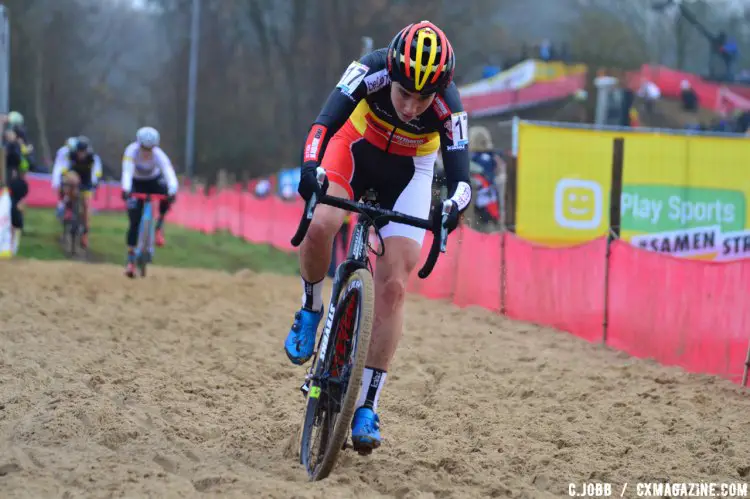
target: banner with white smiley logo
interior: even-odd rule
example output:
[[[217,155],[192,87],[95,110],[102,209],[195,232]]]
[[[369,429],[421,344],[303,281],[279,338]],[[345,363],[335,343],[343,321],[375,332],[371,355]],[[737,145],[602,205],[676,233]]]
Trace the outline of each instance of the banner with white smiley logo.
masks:
[[[684,257],[712,260],[728,260],[750,257],[750,176],[746,174],[750,148],[750,141],[744,138],[637,132],[632,129],[612,130],[576,129],[522,121],[517,128],[518,162],[516,220],[516,233],[525,239],[552,246],[579,244],[606,235],[610,228],[610,204],[615,138],[623,139],[622,180],[619,211],[620,237],[643,249]]]

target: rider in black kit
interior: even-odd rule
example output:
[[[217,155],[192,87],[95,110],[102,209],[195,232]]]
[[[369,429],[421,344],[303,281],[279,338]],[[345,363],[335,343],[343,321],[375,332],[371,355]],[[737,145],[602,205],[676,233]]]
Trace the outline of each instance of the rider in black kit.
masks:
[[[456,228],[460,214],[470,203],[468,135],[467,115],[463,109],[458,91],[452,80],[455,66],[455,54],[445,34],[433,23],[424,21],[407,26],[398,33],[387,48],[377,50],[350,64],[310,129],[304,148],[299,192],[306,201],[315,192],[358,200],[368,188],[377,191],[379,206],[424,219],[428,218],[431,205],[433,171],[438,152],[442,153],[452,208],[448,224],[451,231]],[[384,243],[384,254],[378,258],[375,274],[375,321],[357,408],[352,423],[352,441],[356,450],[366,452],[380,446],[379,418],[376,413],[379,396],[401,334],[406,283],[418,261],[425,230],[391,222],[380,230]],[[302,308],[298,311],[285,343],[286,354],[294,364],[303,364],[312,356],[318,326],[323,313],[322,284],[329,266],[333,240],[347,212],[325,205],[319,205],[300,249],[300,266],[303,285]],[[322,189],[317,182],[316,169],[320,165],[327,173]]]

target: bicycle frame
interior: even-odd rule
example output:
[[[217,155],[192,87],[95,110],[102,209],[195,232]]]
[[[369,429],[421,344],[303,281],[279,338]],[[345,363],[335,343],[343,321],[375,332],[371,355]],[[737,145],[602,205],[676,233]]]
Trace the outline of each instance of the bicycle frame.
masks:
[[[151,260],[154,252],[155,226],[153,222],[153,202],[166,199],[166,196],[157,194],[139,194],[132,194],[133,198],[144,201],[144,205],[139,224],[138,239],[138,243],[135,250],[136,258],[139,261],[146,253]]]
[[[71,218],[67,220],[63,218],[62,223],[63,228],[62,241],[64,245],[69,244],[65,249],[72,255],[76,254],[76,243],[79,236],[82,223],[81,220],[81,205],[80,192],[76,192],[74,196],[68,200],[71,214]]]
[[[334,275],[330,302],[323,331],[320,338],[318,348],[314,355],[314,361],[318,358],[324,358],[328,347],[328,342],[336,312],[336,303],[348,276],[359,269],[368,269],[368,251],[369,229],[373,225],[365,215],[360,214],[354,228],[353,235],[350,241],[347,256],[337,267]],[[308,386],[307,381],[303,386],[303,393]],[[311,366],[316,364],[312,361]]]
[[[319,341],[319,346],[314,354],[311,366],[316,366],[318,358],[325,358],[332,326],[336,313],[336,303],[340,294],[342,285],[350,274],[361,268],[367,269],[369,229],[374,226],[378,229],[391,221],[404,223],[430,231],[435,236],[428,256],[423,268],[417,273],[422,280],[430,274],[437,260],[439,253],[445,253],[448,233],[445,225],[449,207],[443,203],[442,220],[438,231],[433,221],[418,218],[373,206],[369,200],[364,203],[356,202],[341,198],[323,195],[318,201],[316,194],[307,203],[298,229],[291,242],[294,247],[298,246],[304,238],[312,220],[314,210],[317,204],[324,204],[359,214],[346,258],[335,270],[332,293],[324,328]],[[301,389],[305,394],[309,388],[309,377],[314,374],[310,372]],[[439,237],[434,233],[439,232]]]
[[[383,240],[378,231],[389,222],[402,223],[430,231],[434,236],[427,260],[417,274],[423,279],[430,275],[440,253],[445,252],[448,234],[447,222],[455,203],[447,200],[442,203],[442,212],[434,211],[428,220],[381,208],[377,205],[372,191],[367,191],[365,202],[356,202],[343,198],[314,194],[307,202],[298,228],[290,243],[295,247],[300,245],[312,221],[315,207],[319,203],[359,214],[344,261],[336,267],[332,291],[325,324],[301,388],[306,400],[304,421],[300,436],[300,461],[316,479],[325,478],[332,468],[340,448],[345,448],[349,425],[354,413],[356,394],[349,391],[349,384],[361,382],[372,329],[374,306],[374,286],[368,257],[370,228],[374,227],[382,244]],[[336,357],[340,343],[338,324],[342,312],[349,310],[348,298],[339,303],[341,298],[350,292],[359,294],[361,300],[365,287],[368,291],[364,302],[360,302],[356,321],[352,327],[359,328],[359,319],[365,324],[363,332],[356,329],[354,336],[344,336],[344,350],[350,364],[340,365],[341,360]],[[314,428],[323,426],[334,434],[321,433],[319,442],[313,440]],[[323,456],[317,455],[311,466],[310,453],[313,445],[324,452]],[[325,171],[318,167],[317,174],[319,183],[324,184]],[[363,351],[359,347],[359,340],[368,342]],[[360,453],[366,453],[364,448],[359,448]],[[357,370],[350,372],[348,366]],[[338,420],[343,414],[344,420]]]

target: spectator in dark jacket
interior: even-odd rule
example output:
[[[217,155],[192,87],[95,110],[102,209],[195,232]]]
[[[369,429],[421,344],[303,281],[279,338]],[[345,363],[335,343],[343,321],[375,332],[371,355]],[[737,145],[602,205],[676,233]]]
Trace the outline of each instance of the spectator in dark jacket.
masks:
[[[23,161],[22,144],[19,140],[15,131],[11,129],[6,129],[3,135],[3,146],[5,147],[6,161],[6,180],[10,180],[13,176],[12,173],[15,171],[20,171]]]
[[[698,109],[698,97],[695,91],[688,80],[682,80],[681,85],[681,96],[682,108],[687,111],[696,112]]]

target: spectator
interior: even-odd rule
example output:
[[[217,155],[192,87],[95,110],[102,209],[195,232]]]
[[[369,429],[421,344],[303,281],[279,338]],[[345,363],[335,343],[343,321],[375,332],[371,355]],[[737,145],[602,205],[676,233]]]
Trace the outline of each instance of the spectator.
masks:
[[[744,111],[740,113],[736,120],[736,131],[739,133],[746,133],[750,128],[750,111]]]
[[[618,117],[620,126],[634,126],[631,121],[632,117],[631,111],[633,108],[635,98],[635,94],[632,89],[625,87],[622,89],[621,106],[621,111]]]
[[[686,111],[697,112],[698,108],[698,97],[695,91],[688,80],[682,80],[680,85],[681,87],[681,94],[682,108]]]
[[[495,76],[495,75],[500,73],[501,71],[500,67],[495,65],[485,65],[482,70],[482,79],[491,78],[489,77]]]
[[[715,41],[715,45],[719,54],[724,62],[725,66],[725,81],[734,81],[734,65],[738,57],[738,47],[735,41],[723,31],[720,32]]]
[[[488,129],[482,126],[471,126],[469,132],[469,145],[471,165],[471,175],[473,187],[477,194],[473,198],[474,210],[477,220],[481,226],[487,226],[500,221],[500,196],[498,192],[498,181],[504,186],[505,172],[505,164],[501,158],[494,149],[491,136]]]
[[[270,192],[272,187],[270,180],[265,178],[259,180],[255,187],[255,196],[259,198],[263,198],[267,196]]]
[[[24,227],[23,214],[23,200],[28,193],[28,185],[25,179],[25,172],[20,169],[13,169],[11,175],[9,182],[9,188],[11,200],[11,213],[12,243],[11,247],[12,251],[12,255],[16,255],[20,244],[21,235]]]
[[[9,182],[13,177],[15,172],[22,170],[24,159],[22,148],[22,144],[16,132],[11,127],[5,130],[3,137],[3,146],[5,147],[6,159],[6,178]]]
[[[661,96],[661,92],[658,86],[653,82],[649,80],[644,80],[638,92],[638,96],[641,97],[644,101],[646,112],[650,115],[654,110],[655,102],[659,100]]]
[[[16,111],[11,111],[7,116],[7,121],[9,128],[13,130],[17,135],[24,143],[28,143],[28,141],[24,124],[25,120],[22,114]]]
[[[632,107],[631,107],[629,111],[629,126],[634,128],[639,127],[641,126],[640,117],[640,116],[636,108]]]
[[[733,131],[733,127],[730,119],[726,118],[725,116],[714,121],[709,129],[714,132],[729,133]]]
[[[547,62],[553,59],[553,48],[551,43],[549,39],[543,39],[539,46],[539,56],[541,60]]]
[[[34,172],[35,166],[33,158],[33,153],[34,149],[28,140],[25,128],[23,115],[15,111],[12,111],[5,117],[4,122],[7,126],[4,131],[9,131],[14,133],[14,141],[20,148],[20,158],[19,168],[25,172],[31,169]],[[4,137],[4,143],[7,142],[5,135]]]

